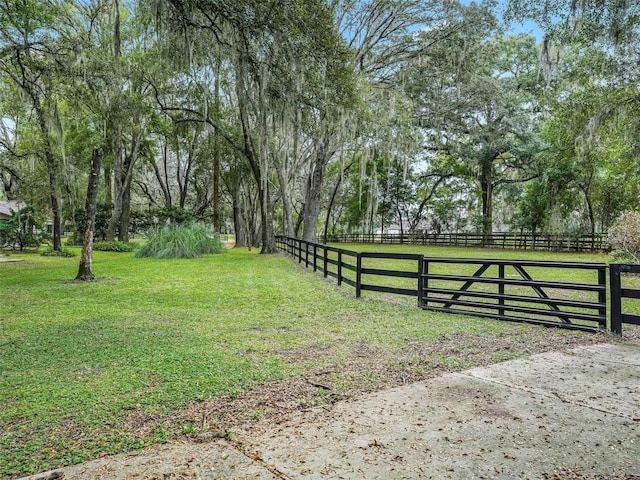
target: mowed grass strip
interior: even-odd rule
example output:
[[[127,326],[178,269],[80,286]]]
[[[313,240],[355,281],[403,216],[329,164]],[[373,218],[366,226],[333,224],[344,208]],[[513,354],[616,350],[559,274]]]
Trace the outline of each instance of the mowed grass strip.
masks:
[[[341,288],[299,267],[285,256],[261,256],[255,251],[231,250],[224,254],[189,260],[134,259],[130,254],[95,252],[94,271],[103,280],[92,283],[67,282],[75,276],[78,259],[24,255],[24,262],[0,264],[0,475],[9,476],[39,471],[103,455],[135,449],[168,439],[166,428],[139,434],[127,421],[132,413],[168,418],[191,403],[246,390],[272,380],[301,377],[330,365],[338,378],[340,366],[358,365],[362,350],[376,352],[373,360],[381,370],[420,363],[430,343],[462,334],[489,338],[543,331],[531,327],[421,311],[412,303],[390,302],[374,298],[354,299],[352,288]],[[473,363],[448,358],[444,361],[461,368]],[[357,392],[361,385],[344,385],[345,390]],[[568,340],[584,334],[561,332]],[[306,350],[320,355],[295,355]],[[494,360],[512,357],[508,352]],[[449,248],[446,255],[460,256]]]

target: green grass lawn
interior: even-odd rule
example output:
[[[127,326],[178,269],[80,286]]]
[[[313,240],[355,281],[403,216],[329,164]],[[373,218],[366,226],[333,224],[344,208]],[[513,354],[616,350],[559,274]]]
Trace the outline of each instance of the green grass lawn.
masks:
[[[129,427],[127,421],[132,411],[168,417],[191,403],[222,395],[232,395],[271,380],[298,377],[330,365],[336,368],[356,363],[364,347],[375,352],[381,366],[391,369],[415,360],[406,345],[427,345],[462,333],[489,339],[504,335],[548,335],[548,330],[516,324],[420,311],[413,302],[395,302],[373,297],[356,300],[350,287],[341,288],[299,267],[285,256],[261,256],[255,251],[231,250],[221,255],[189,260],[134,259],[131,254],[95,252],[94,271],[103,280],[87,284],[67,282],[76,275],[78,258],[41,257],[34,255],[12,255],[25,261],[0,265],[0,475],[8,476],[43,470],[111,453],[126,451],[165,440],[185,426],[177,425],[175,430],[156,429],[142,435]],[[394,246],[341,246],[345,248],[421,252],[442,256],[489,256],[495,258],[549,258],[556,254]],[[566,260],[605,261],[607,256],[559,254],[555,256]],[[560,339],[581,339],[590,334],[554,331]],[[321,352],[319,355],[295,355],[291,352]],[[462,368],[472,363],[452,361]],[[509,352],[495,360],[517,355]]]

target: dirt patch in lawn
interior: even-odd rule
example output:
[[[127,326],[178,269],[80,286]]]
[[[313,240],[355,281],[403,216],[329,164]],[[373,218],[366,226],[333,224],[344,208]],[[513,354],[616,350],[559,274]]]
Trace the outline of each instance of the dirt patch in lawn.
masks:
[[[90,283],[94,283],[110,281],[119,281],[122,279],[118,277],[96,277],[90,280],[86,280],[70,279],[62,281],[63,284],[75,284]]]
[[[338,364],[310,370],[303,376],[275,380],[233,395],[225,395],[191,403],[169,416],[152,416],[137,410],[130,412],[125,429],[136,433],[141,438],[148,438],[152,432],[160,428],[175,435],[185,435],[198,443],[218,438],[229,438],[235,435],[246,436],[264,431],[282,422],[290,414],[317,411],[314,407],[323,406],[327,409],[337,401],[374,391],[386,389],[435,377],[442,374],[547,351],[565,351],[579,346],[614,341],[614,337],[604,334],[581,334],[551,329],[536,328],[523,330],[514,328],[498,336],[490,337],[461,333],[427,342],[407,341],[402,349],[389,352],[361,343],[352,345],[347,359]],[[287,363],[310,362],[319,358],[323,364],[331,353],[330,349],[320,347],[282,353]]]

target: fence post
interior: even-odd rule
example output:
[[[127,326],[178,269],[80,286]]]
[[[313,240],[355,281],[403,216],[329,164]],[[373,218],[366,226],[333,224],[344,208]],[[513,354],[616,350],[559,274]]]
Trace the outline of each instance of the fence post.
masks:
[[[361,276],[362,260],[361,253],[358,252],[356,258],[356,298],[360,298],[361,296]]]
[[[328,268],[328,261],[327,257],[328,253],[327,246],[325,245],[323,245],[323,252],[324,250],[323,259],[323,274],[325,278],[328,276],[328,272],[327,274]]]
[[[418,282],[417,286],[418,306],[420,308],[422,308],[423,302],[423,278],[422,278],[424,267],[424,255],[420,255],[418,259]]]
[[[425,275],[424,280],[422,283],[422,290],[423,294],[422,299],[422,308],[427,308],[429,299],[429,293],[427,290],[429,287],[429,277],[426,276],[429,275],[429,260],[424,260],[424,270],[423,274]]]
[[[606,304],[607,300],[606,287],[606,267],[603,267],[598,270],[598,281],[599,285],[604,288],[598,293],[598,302],[602,304],[603,306],[599,308],[598,312],[602,319],[599,323],[599,327],[603,330],[606,330]]]
[[[302,261],[302,241],[298,240],[297,239],[298,247],[298,260],[300,264]]]
[[[305,242],[305,268],[308,268],[310,262],[309,261],[309,243],[307,242]]]
[[[501,281],[498,285],[498,293],[503,296],[505,293],[505,286],[504,282],[505,276],[505,265],[503,264],[498,265],[499,277]],[[501,307],[504,307],[505,303],[505,299],[501,297],[498,302]],[[499,308],[498,312],[500,316],[504,316],[505,312],[504,308]]]
[[[622,325],[621,302],[621,291],[620,264],[610,264],[610,291],[611,301],[610,326],[612,333],[622,336]]]
[[[313,271],[316,272],[317,270],[317,245],[315,242],[313,245]]]
[[[339,286],[342,284],[342,251],[338,249],[338,254],[337,275],[337,282]]]

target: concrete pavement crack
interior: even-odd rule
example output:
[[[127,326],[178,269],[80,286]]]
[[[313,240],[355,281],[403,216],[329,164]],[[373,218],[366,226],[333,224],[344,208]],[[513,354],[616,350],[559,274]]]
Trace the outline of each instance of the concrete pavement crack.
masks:
[[[277,478],[281,480],[294,480],[283,472],[280,471],[277,467],[266,462],[259,453],[250,450],[248,446],[243,442],[227,438],[223,440],[240,453],[267,470]]]
[[[538,395],[547,398],[553,398],[559,400],[563,403],[570,404],[579,407],[584,408],[612,415],[631,421],[634,419],[620,413],[601,408],[595,407],[595,406],[579,402],[568,400],[555,392],[548,392],[536,390],[506,382],[502,382],[494,379],[479,376],[471,374],[459,373],[459,375],[469,378],[473,378],[479,380],[503,386],[511,389],[523,391],[534,395]]]

